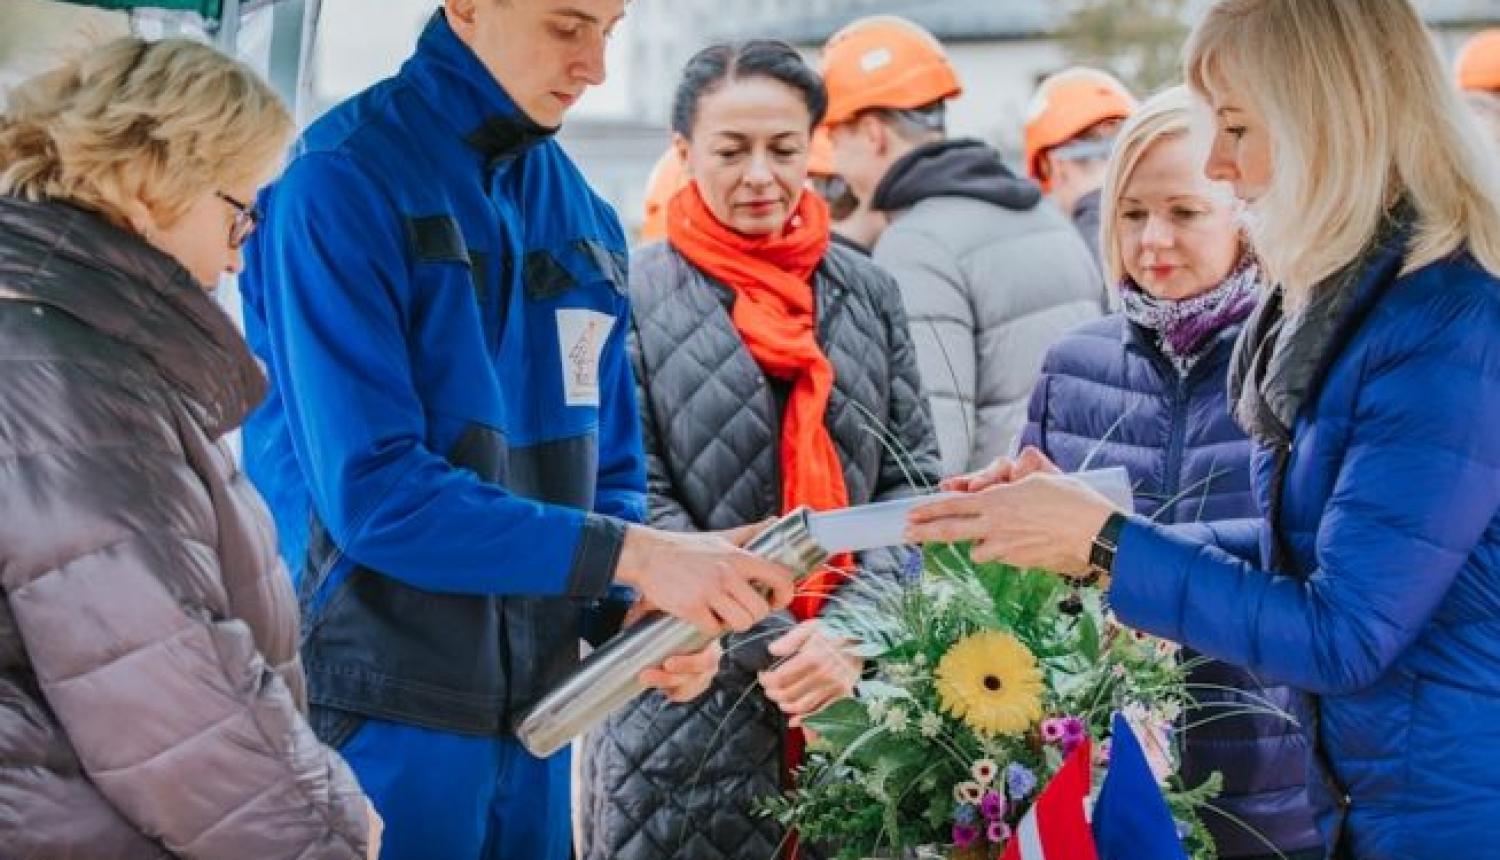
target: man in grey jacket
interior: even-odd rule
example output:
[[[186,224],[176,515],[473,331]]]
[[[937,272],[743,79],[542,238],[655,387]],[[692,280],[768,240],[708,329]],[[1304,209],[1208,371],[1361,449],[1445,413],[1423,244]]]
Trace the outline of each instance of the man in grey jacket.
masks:
[[[1065,330],[1101,315],[1105,302],[1102,280],[1080,235],[1055,209],[1043,205],[1039,188],[1009,172],[993,149],[975,140],[947,140],[944,118],[946,102],[962,89],[941,45],[918,25],[887,15],[858,20],[833,36],[823,50],[822,70],[830,97],[827,120],[837,170],[856,194],[892,219],[873,249],[873,256],[899,283],[917,350],[918,363],[931,403],[946,474],[980,467],[1009,450],[1024,423],[1026,403],[1047,350]]]

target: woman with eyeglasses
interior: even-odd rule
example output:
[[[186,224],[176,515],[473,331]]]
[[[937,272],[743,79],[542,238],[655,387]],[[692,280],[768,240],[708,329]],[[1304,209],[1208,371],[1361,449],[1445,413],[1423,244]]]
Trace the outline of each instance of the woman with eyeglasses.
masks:
[[[241,245],[256,224],[251,201],[277,168],[293,128],[284,106],[249,69],[194,41],[122,39],[15,88],[0,126],[0,583],[0,854],[22,858],[357,858],[375,855],[379,824],[347,766],[307,726],[296,605],[265,508],[222,442],[266,394],[266,379],[232,323],[209,294],[223,274],[239,271]]]

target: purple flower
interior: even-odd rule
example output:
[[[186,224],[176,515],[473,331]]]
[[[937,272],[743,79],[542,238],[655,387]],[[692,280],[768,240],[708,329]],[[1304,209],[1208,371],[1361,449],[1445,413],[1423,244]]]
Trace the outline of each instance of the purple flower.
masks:
[[[1059,718],[1049,718],[1044,720],[1041,726],[1041,735],[1045,743],[1054,744],[1060,742],[1063,738],[1065,733],[1064,728],[1064,721]]]
[[[1063,738],[1065,742],[1070,741],[1075,744],[1082,741],[1088,732],[1083,720],[1075,716],[1068,716],[1062,719]]]
[[[1174,823],[1177,835],[1179,840],[1183,840],[1192,834],[1192,828],[1190,824],[1181,820],[1174,819]]]
[[[910,549],[904,553],[898,579],[904,583],[915,583],[920,581],[924,570],[925,562],[922,551]]]
[[[959,848],[970,848],[979,837],[979,830],[976,826],[955,824],[952,829],[952,837],[954,845]]]
[[[987,832],[987,836],[989,843],[998,844],[1006,842],[1011,837],[1011,828],[1005,823],[1001,821],[994,821],[990,823]]]
[[[1066,758],[1087,738],[1087,730],[1083,721],[1075,716],[1069,716],[1060,720],[1062,736],[1061,741],[1061,751]]]
[[[971,825],[976,822],[978,813],[976,807],[971,804],[964,803],[956,806],[954,813],[954,821],[959,824],[966,825]]]
[[[1031,795],[1037,787],[1037,778],[1033,772],[1019,763],[1011,763],[1006,769],[1005,778],[1008,791],[1010,797],[1017,800],[1023,799]]]
[[[981,813],[987,820],[994,821],[1001,818],[1005,815],[1007,806],[1004,798],[997,792],[989,789],[982,800],[979,808]]]

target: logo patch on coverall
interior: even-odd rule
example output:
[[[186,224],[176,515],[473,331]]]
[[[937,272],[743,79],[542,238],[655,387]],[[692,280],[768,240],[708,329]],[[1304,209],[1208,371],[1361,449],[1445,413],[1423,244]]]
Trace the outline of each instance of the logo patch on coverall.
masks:
[[[610,333],[615,320],[613,316],[589,309],[568,308],[556,310],[566,405],[572,406],[598,406],[600,401],[599,378],[599,367],[603,346]]]

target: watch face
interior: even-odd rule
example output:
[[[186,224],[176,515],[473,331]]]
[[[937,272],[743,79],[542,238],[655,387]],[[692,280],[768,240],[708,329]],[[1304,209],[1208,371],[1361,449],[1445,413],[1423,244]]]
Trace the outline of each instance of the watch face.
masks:
[[[1115,548],[1096,539],[1090,550],[1089,561],[1092,573],[1096,575],[1102,572],[1107,572],[1112,568],[1115,552]]]

